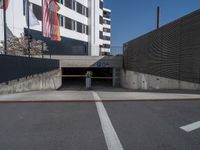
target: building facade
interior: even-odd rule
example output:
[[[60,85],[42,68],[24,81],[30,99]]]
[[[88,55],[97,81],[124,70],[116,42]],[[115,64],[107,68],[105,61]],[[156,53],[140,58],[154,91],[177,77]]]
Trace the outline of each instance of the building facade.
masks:
[[[103,55],[109,55],[111,51],[111,10],[107,9],[108,8],[103,8],[103,52],[102,50]]]
[[[91,56],[108,55],[110,54],[110,39],[111,35],[110,32],[111,28],[110,21],[111,23],[110,15],[111,11],[103,7],[104,5],[103,0],[57,0],[60,7],[60,9],[58,13],[60,25],[60,32],[62,40],[58,42],[49,39],[42,36],[42,0],[30,0],[30,7],[38,20],[39,20],[39,25],[31,26],[30,29],[30,33],[33,39],[42,40],[46,42],[49,50],[52,55],[87,55]],[[12,33],[13,35],[18,37],[22,34],[26,35],[27,31],[27,26],[25,12],[25,0],[11,0],[8,7],[7,11],[7,24],[8,28]],[[1,9],[0,16],[0,41],[4,40],[3,39],[3,13]]]

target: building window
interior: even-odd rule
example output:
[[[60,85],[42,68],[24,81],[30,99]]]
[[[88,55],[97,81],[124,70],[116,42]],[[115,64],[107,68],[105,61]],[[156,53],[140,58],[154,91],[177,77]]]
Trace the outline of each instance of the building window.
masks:
[[[72,8],[75,12],[76,11],[76,7],[77,3],[75,0],[72,0]]]
[[[102,24],[103,24],[103,17],[101,16],[99,16],[99,23]]]
[[[76,30],[77,28],[77,22],[73,20],[72,21],[72,30],[74,31],[78,31]]]
[[[65,17],[65,28],[72,30],[72,19],[71,19],[67,17]]]
[[[82,33],[87,34],[87,26],[83,24],[82,25]]]
[[[41,21],[42,19],[42,7],[35,4],[32,4],[32,8],[33,12],[37,19]]]
[[[85,16],[87,16],[87,8],[84,6],[82,6],[82,14]]]
[[[77,2],[77,12],[81,14],[82,14],[82,9],[83,5],[81,5],[81,4]]]
[[[64,25],[64,21],[62,20],[64,20],[62,15],[58,14],[59,22],[59,24],[62,28]]]
[[[110,12],[104,11],[103,14],[104,17],[110,19],[111,17],[110,16]]]
[[[101,31],[99,31],[99,38],[102,39],[103,39],[103,32]]]
[[[86,26],[86,33],[88,36],[89,32],[89,28],[90,27]]]
[[[104,22],[104,24],[110,25],[112,23],[110,21],[106,20],[102,21]]]
[[[111,29],[105,28],[103,28],[103,32],[107,32],[110,33],[111,31]]]
[[[26,11],[25,13],[26,9],[26,0],[23,0],[23,14],[25,17]]]
[[[65,6],[71,9],[72,9],[72,0],[65,0]]]
[[[108,44],[105,44],[104,43],[103,48],[109,48],[112,47]]]
[[[103,36],[103,40],[105,40],[110,41],[110,37],[108,36]]]
[[[75,0],[65,0],[65,6],[83,15],[88,17],[88,8],[83,5]]]
[[[57,0],[58,3],[63,4],[63,0]]]
[[[79,22],[77,22],[77,32],[82,33],[82,24]]]
[[[89,14],[89,10],[90,9],[86,8],[86,15],[88,18]]]
[[[103,2],[100,0],[99,1],[100,10],[101,9],[103,9]]]

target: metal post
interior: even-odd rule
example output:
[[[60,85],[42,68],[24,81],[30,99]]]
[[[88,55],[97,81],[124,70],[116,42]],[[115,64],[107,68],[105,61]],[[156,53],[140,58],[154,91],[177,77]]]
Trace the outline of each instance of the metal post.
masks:
[[[28,55],[30,58],[30,21],[29,8],[29,6],[30,8],[29,3],[30,5],[29,0],[27,0],[27,7],[26,5],[27,9],[27,18],[28,22],[27,20],[28,31],[27,35],[28,37]]]
[[[41,52],[42,54],[42,58],[44,58],[44,53],[43,55],[44,49],[44,42],[42,40],[42,48]]]
[[[7,54],[7,29],[6,16],[6,5],[5,0],[3,0],[3,12],[4,26],[4,52],[6,56]]]
[[[160,27],[160,7],[158,5],[157,10],[157,29],[161,28]]]
[[[42,3],[42,23],[41,27],[42,35],[43,35],[43,2],[44,4],[43,0],[41,1]],[[42,58],[44,58],[44,40],[42,40]],[[43,36],[41,37],[43,38]]]

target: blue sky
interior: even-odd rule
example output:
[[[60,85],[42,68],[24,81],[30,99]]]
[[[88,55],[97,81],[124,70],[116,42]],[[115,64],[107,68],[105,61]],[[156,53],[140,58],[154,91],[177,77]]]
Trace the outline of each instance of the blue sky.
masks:
[[[161,7],[161,25],[163,25],[185,15],[198,9],[200,9],[200,0],[104,0],[105,4],[105,7],[111,8],[112,12],[112,46],[122,46],[122,44],[141,35],[154,29],[155,29],[156,25],[156,9],[158,5]]]

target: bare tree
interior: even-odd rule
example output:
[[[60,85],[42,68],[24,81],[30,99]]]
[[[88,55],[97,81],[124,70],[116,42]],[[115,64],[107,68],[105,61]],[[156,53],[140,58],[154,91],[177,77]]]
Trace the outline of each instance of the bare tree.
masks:
[[[7,44],[7,54],[14,55],[27,55],[29,54],[28,47],[28,37],[27,37],[22,34],[20,37],[13,37],[8,39]],[[48,47],[47,47],[46,43],[40,40],[31,39],[30,42],[30,55],[42,55],[43,53],[44,52],[48,51]],[[3,41],[2,44],[3,45],[4,45]]]

